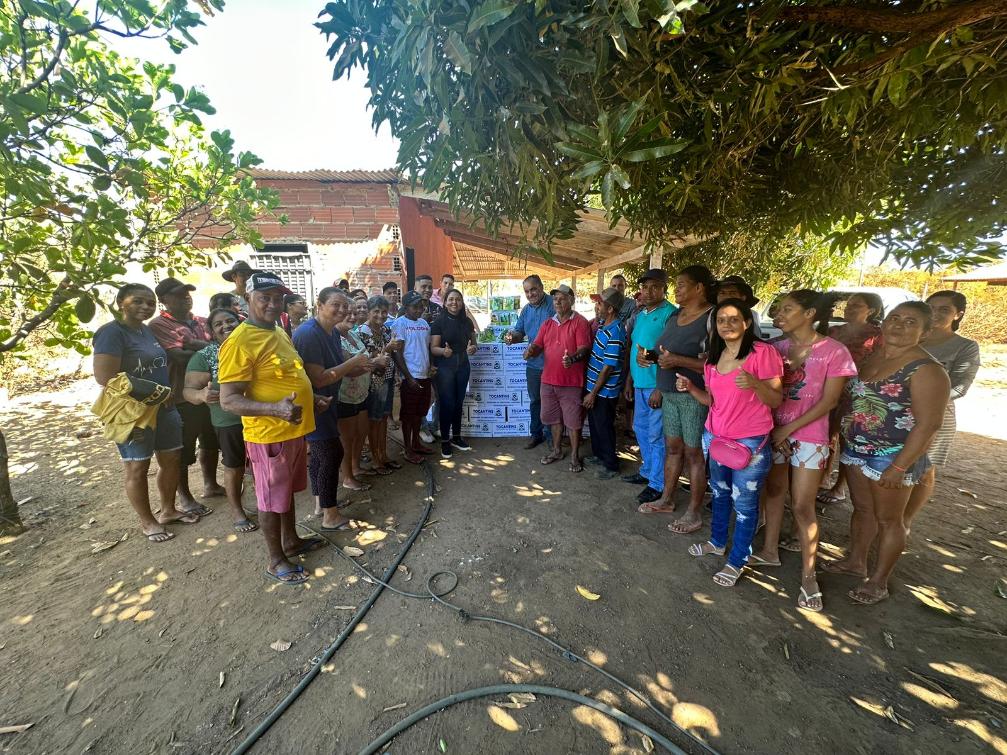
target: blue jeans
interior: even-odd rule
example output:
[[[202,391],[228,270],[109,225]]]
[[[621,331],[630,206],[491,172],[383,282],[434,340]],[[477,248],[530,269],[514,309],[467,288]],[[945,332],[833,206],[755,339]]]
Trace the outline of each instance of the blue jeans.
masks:
[[[545,438],[545,429],[541,421],[541,388],[542,370],[529,367],[526,367],[526,372],[527,390],[530,400],[530,437],[537,439]]]
[[[652,409],[647,402],[655,388],[634,388],[635,407],[633,427],[640,450],[642,462],[639,474],[648,480],[648,487],[663,493],[664,483],[665,440],[664,438],[662,408]]]
[[[443,441],[461,437],[461,422],[463,407],[463,403],[470,376],[470,366],[467,359],[460,365],[453,359],[441,359],[435,378],[438,397],[438,414],[440,429],[440,436]]]
[[[703,449],[708,458],[710,484],[713,492],[711,534],[710,543],[718,548],[726,548],[732,505],[736,513],[733,542],[726,562],[739,570],[743,567],[751,553],[752,542],[757,530],[760,493],[772,464],[772,456],[768,442],[757,453],[756,448],[765,440],[765,436],[737,439],[753,453],[749,465],[741,470],[735,470],[719,463],[708,454],[713,435],[705,430],[703,437]]]

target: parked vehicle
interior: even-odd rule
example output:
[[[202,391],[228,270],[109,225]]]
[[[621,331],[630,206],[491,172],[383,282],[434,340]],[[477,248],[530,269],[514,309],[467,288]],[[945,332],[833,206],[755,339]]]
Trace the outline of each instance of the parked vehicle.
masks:
[[[874,293],[881,297],[884,306],[882,317],[893,308],[904,302],[919,300],[918,296],[903,288],[888,287],[841,286],[834,289],[830,289],[828,293],[834,296],[835,305],[830,323],[834,325],[839,325],[845,322],[843,315],[846,301],[856,293]],[[765,300],[758,306],[756,311],[759,316],[761,329],[764,338],[769,339],[782,335],[782,331],[773,324],[773,319],[778,305],[785,294],[781,293],[775,297]]]

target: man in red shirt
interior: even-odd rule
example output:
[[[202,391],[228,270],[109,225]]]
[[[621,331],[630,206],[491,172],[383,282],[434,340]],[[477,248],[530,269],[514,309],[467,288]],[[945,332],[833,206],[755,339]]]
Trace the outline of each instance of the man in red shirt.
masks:
[[[196,290],[194,286],[169,277],[162,280],[154,290],[163,308],[162,312],[148,324],[156,339],[168,354],[169,375],[174,401],[182,420],[183,428],[183,443],[178,494],[180,510],[205,515],[212,513],[212,509],[196,501],[189,488],[188,469],[196,460],[196,445],[198,440],[200,450],[199,459],[203,474],[203,498],[225,495],[225,490],[217,483],[216,474],[219,447],[208,406],[204,404],[195,405],[183,400],[183,393],[186,368],[193,354],[209,345],[212,339],[205,319],[192,314],[192,300],[190,292]]]
[[[568,285],[561,285],[551,291],[555,311],[555,315],[544,322],[535,339],[524,352],[525,360],[544,353],[544,363],[541,382],[541,422],[550,426],[553,443],[552,451],[541,459],[542,464],[551,464],[563,458],[562,443],[563,427],[568,430],[572,452],[570,471],[579,473],[583,469],[579,454],[581,435],[584,419],[582,400],[587,362],[592,342],[591,326],[583,316],[574,311],[575,293]]]

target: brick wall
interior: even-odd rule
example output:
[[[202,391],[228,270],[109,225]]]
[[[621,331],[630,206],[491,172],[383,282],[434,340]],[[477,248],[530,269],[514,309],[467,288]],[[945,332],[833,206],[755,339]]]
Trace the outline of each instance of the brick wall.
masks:
[[[389,185],[380,183],[328,183],[316,180],[259,179],[256,184],[279,192],[280,203],[275,216],[286,214],[289,222],[282,226],[276,218],[263,217],[254,223],[266,242],[283,240],[322,243],[336,241],[357,241],[377,238],[384,225],[397,225],[399,221],[398,209]]]

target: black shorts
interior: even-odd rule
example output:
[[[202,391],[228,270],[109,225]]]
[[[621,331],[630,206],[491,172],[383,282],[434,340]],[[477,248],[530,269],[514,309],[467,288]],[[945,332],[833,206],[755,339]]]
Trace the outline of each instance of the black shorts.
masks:
[[[242,423],[230,426],[214,428],[218,441],[223,466],[229,468],[244,468],[246,463],[246,454],[243,436],[243,428]]]
[[[183,443],[181,461],[183,467],[190,466],[196,462],[196,446],[198,441],[200,449],[214,452],[218,450],[217,436],[212,424],[209,409],[205,404],[195,405],[184,401],[176,406],[182,420],[182,429]]]
[[[367,408],[367,400],[354,404],[337,401],[336,411],[338,419],[348,419],[356,416]]]

